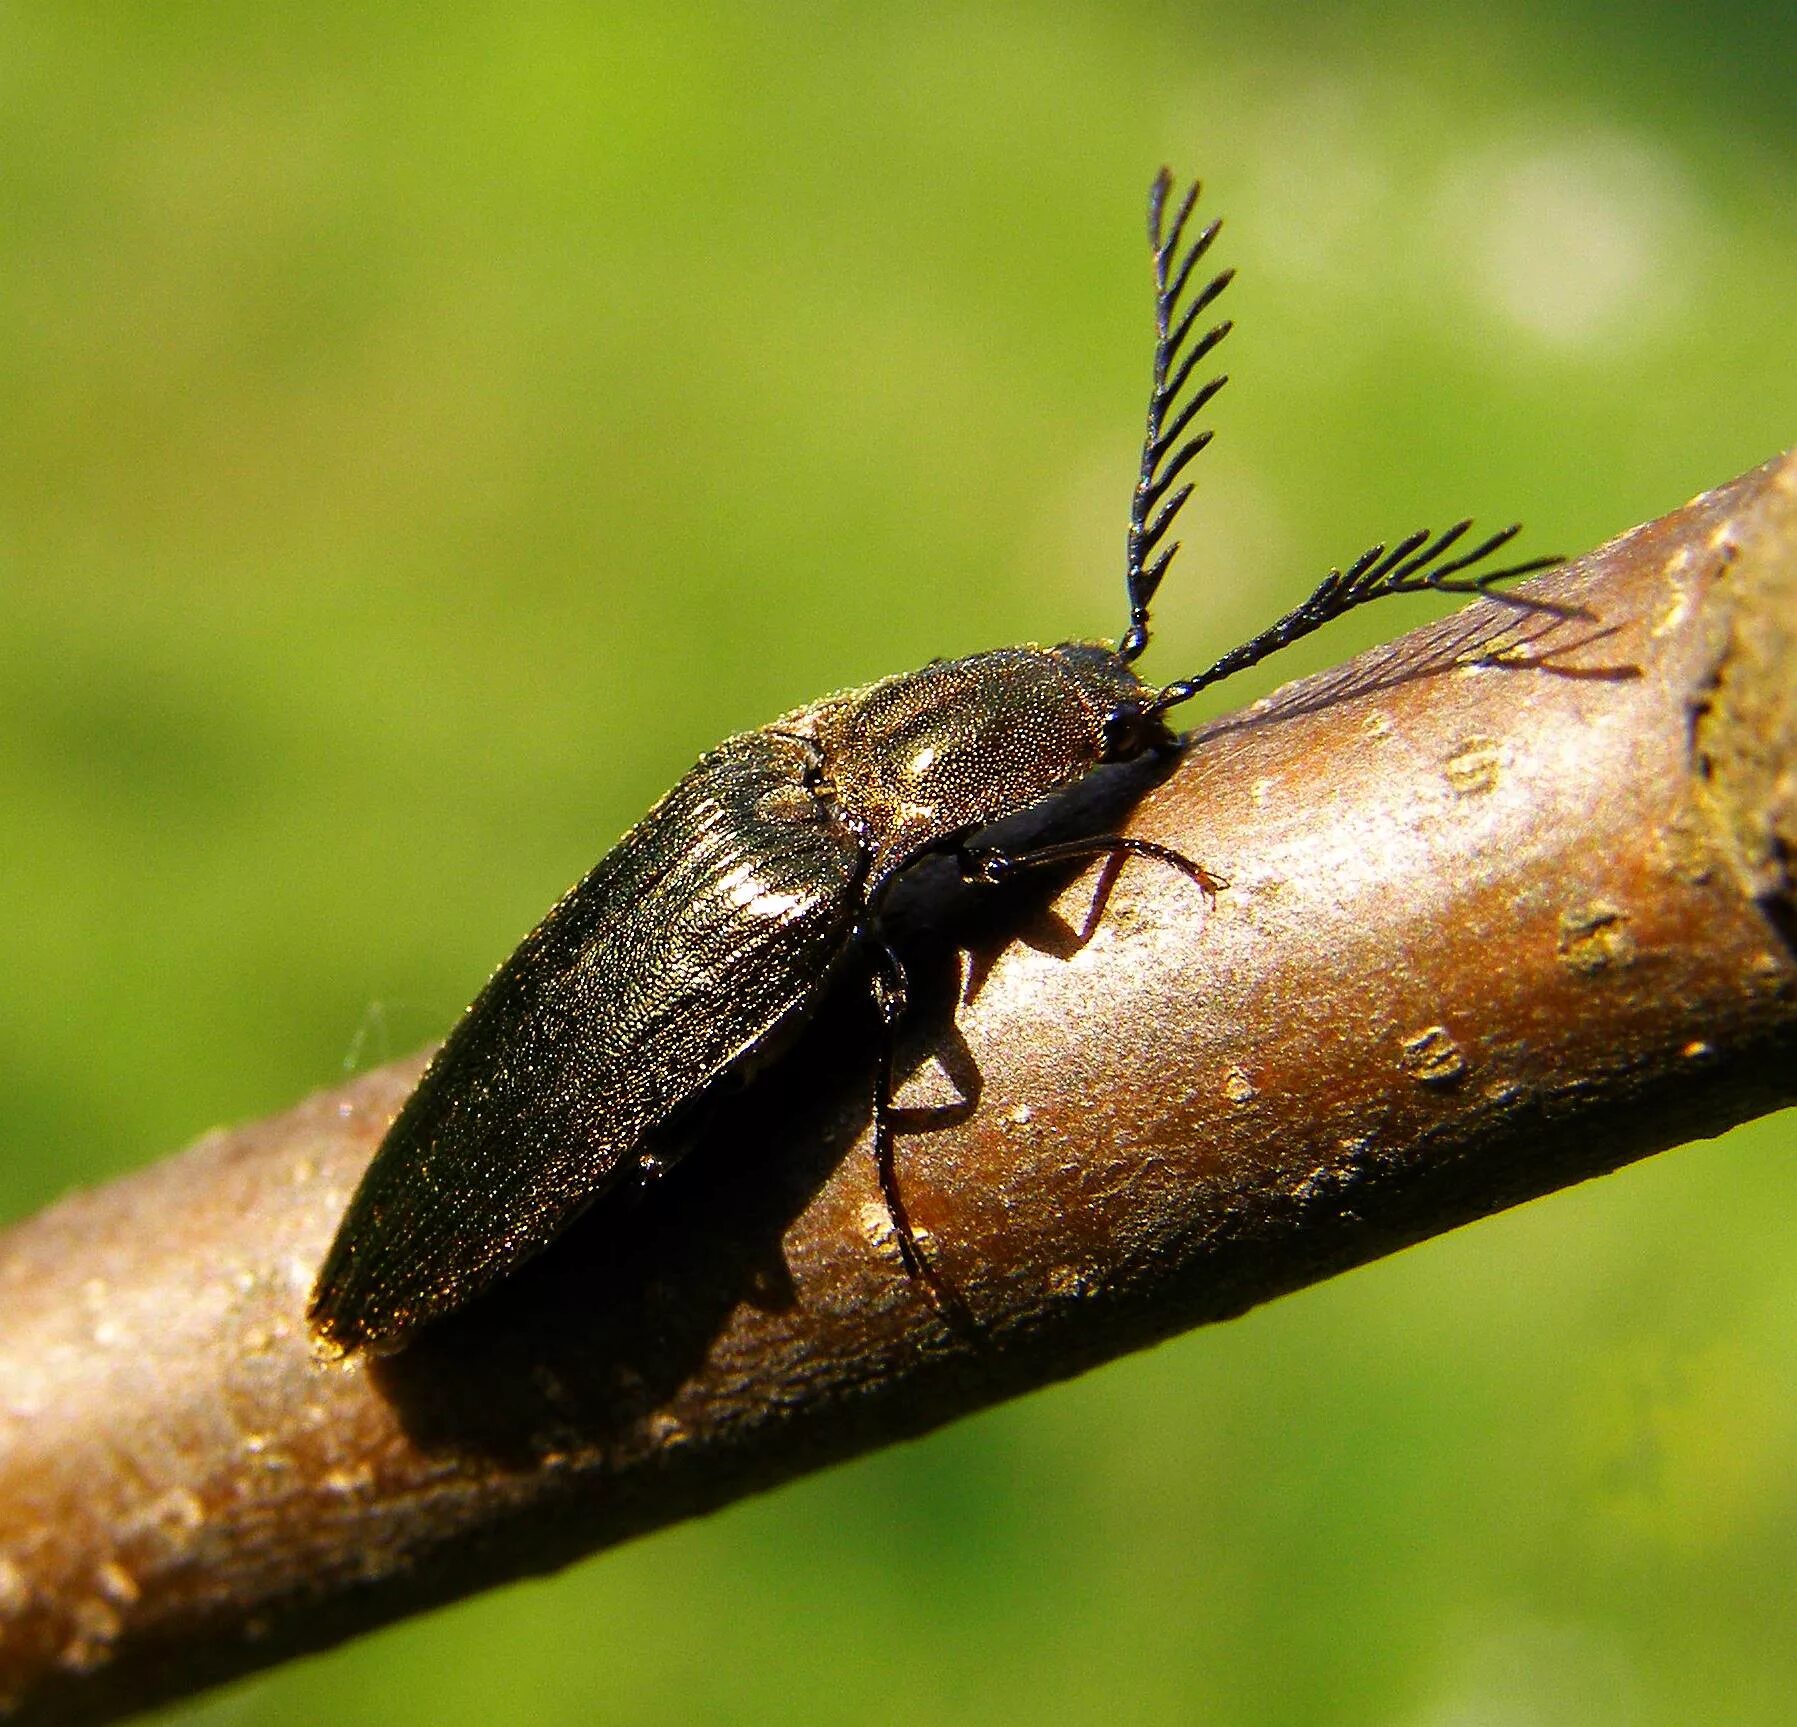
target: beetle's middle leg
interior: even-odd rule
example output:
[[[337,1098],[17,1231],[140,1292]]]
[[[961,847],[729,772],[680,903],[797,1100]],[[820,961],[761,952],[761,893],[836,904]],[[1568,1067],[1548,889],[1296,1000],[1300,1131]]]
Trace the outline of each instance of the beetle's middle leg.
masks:
[[[925,1286],[940,1311],[960,1329],[973,1329],[973,1320],[964,1302],[929,1262],[913,1232],[899,1187],[894,1159],[893,1097],[898,1030],[908,1005],[908,978],[902,962],[892,948],[879,942],[870,981],[872,997],[881,1022],[881,1040],[875,1075],[872,1114],[874,1159],[881,1193],[906,1271]]]

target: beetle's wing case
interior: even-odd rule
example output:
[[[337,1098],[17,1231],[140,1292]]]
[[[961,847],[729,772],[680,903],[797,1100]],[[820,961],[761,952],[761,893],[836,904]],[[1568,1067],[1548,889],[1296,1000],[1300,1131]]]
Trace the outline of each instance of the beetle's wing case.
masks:
[[[764,1046],[783,1021],[809,1005],[852,939],[865,863],[859,839],[812,790],[817,752],[805,739],[770,729],[734,737],[709,754],[564,898],[493,977],[448,1038],[393,1124],[351,1203],[320,1275],[311,1315],[321,1335],[344,1347],[397,1348],[422,1321],[461,1305],[547,1243],[585,1206],[637,1165],[645,1138],[680,1106]]]

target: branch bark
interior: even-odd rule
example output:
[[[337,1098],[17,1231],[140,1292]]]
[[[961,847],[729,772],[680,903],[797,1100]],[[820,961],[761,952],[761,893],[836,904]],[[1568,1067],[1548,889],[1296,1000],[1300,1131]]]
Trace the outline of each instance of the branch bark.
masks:
[[[391,1360],[315,1361],[301,1317],[310,1282],[354,1183],[421,1064],[401,1062],[50,1210],[0,1238],[0,1713],[24,1723],[103,1721],[679,1519],[1259,1302],[1520,1200],[1797,1099],[1797,457],[1788,455],[1530,586],[1590,614],[1564,621],[1483,602],[1209,728],[1171,772],[1103,775],[1053,816],[1084,831],[1115,825],[1197,856],[1231,881],[1212,910],[1177,873],[1132,863],[1109,887],[1087,875],[984,900],[926,868],[896,912],[915,991],[899,1168],[913,1222],[979,1327],[951,1328],[900,1266],[865,1144],[873,1025],[850,986],[775,1071],[717,1109],[697,1150],[627,1217],[606,1206],[506,1287]]]

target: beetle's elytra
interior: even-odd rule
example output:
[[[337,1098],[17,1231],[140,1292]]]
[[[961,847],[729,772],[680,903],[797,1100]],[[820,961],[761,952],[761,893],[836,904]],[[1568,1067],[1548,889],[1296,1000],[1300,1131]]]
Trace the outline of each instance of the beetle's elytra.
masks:
[[[1371,549],[1255,637],[1194,676],[1156,688],[1131,669],[1149,642],[1149,605],[1178,547],[1166,535],[1192,488],[1181,475],[1211,436],[1189,427],[1225,379],[1188,388],[1195,369],[1229,332],[1228,321],[1194,332],[1232,276],[1226,270],[1189,290],[1221,224],[1185,238],[1199,190],[1195,183],[1167,220],[1172,177],[1163,169],[1149,195],[1157,334],[1143,454],[1126,536],[1127,627],[1119,641],[1012,647],[945,662],[827,697],[711,750],[544,919],[478,994],[397,1116],[349,1206],[311,1297],[310,1321],[327,1347],[392,1351],[422,1325],[465,1304],[539,1250],[605,1192],[677,1155],[683,1107],[747,1064],[812,1007],[844,964],[864,964],[885,1031],[873,1083],[874,1156],[907,1269],[941,1291],[909,1231],[893,1169],[890,1117],[893,1032],[905,1008],[904,970],[881,936],[880,915],[890,885],[925,853],[956,851],[968,880],[995,883],[1026,867],[1106,854],[1145,855],[1185,871],[1207,895],[1223,885],[1188,858],[1111,834],[1020,854],[967,843],[982,829],[1076,783],[1101,765],[1173,746],[1168,710],[1359,605],[1398,591],[1478,592],[1555,560],[1490,567],[1512,526],[1461,552],[1469,522]]]

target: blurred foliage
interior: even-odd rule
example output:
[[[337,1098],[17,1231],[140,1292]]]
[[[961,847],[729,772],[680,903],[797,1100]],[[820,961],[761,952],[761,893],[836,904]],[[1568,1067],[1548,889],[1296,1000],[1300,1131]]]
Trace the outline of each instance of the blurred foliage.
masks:
[[[1229,645],[1366,542],[1453,514],[1528,515],[1530,547],[1585,548],[1797,439],[1794,27],[1788,6],[1041,5],[1034,8],[0,4],[0,1209],[10,1216],[434,1037],[534,918],[710,741],[832,687],[997,642],[1117,630],[1122,527],[1149,353],[1141,199],[1155,165],[1203,172],[1238,267],[1227,391],[1151,669],[1170,676]],[[1797,1372],[1789,1117],[1560,1196],[881,1457],[575,1569],[444,1612],[176,1712],[193,1722],[881,1722],[1784,1723],[1797,1688]],[[1262,687],[1414,621],[1392,607],[1285,656]]]

